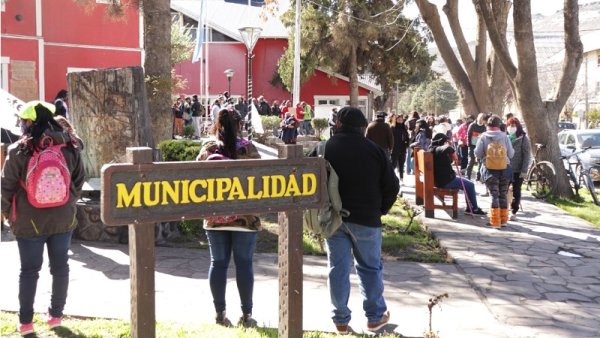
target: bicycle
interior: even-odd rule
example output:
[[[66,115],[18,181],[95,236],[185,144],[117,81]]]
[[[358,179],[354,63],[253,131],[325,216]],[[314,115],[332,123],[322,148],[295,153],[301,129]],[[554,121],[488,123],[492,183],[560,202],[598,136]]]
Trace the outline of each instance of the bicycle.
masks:
[[[540,150],[545,148],[545,145],[539,143],[535,143],[536,149],[532,162],[529,167],[524,182],[526,185],[528,190],[531,191],[533,196],[538,199],[543,199],[549,196],[552,192],[555,186],[556,172],[554,165],[548,161],[538,161],[538,155]]]
[[[572,183],[572,185],[576,195],[579,195],[579,190],[583,188],[588,189],[595,205],[600,205],[593,180],[592,180],[590,172],[591,167],[582,162],[578,155],[592,148],[591,146],[561,157],[562,161],[567,161],[568,166],[567,173]],[[575,162],[568,161],[571,158],[575,158]]]

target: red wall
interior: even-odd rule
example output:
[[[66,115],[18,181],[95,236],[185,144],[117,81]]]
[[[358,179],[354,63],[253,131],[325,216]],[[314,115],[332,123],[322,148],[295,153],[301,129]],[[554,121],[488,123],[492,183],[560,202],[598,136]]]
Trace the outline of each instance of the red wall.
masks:
[[[130,0],[120,0],[125,9],[123,17],[118,19],[110,17],[107,11],[110,5],[104,4],[98,4],[93,1],[87,1],[88,5],[82,5],[73,0],[44,0],[42,4],[43,21],[42,22],[44,39],[48,42],[123,47],[139,47],[139,17],[136,5]]]
[[[247,69],[246,49],[243,43],[211,43],[209,47],[209,95],[214,96],[228,89],[228,85],[224,70],[233,69],[235,73],[232,79],[231,88],[231,94],[235,97],[242,95],[246,97]],[[254,51],[253,66],[253,96],[257,97],[263,94],[270,103],[274,100],[291,100],[293,95],[282,87],[273,87],[270,83],[276,71],[278,62],[288,44],[286,39],[259,39]],[[314,95],[350,95],[349,82],[332,77],[318,69],[313,76],[301,86],[301,99],[314,107]],[[199,85],[200,69],[201,61],[193,64],[188,60],[176,66],[176,73],[188,79],[187,88],[181,92],[187,95],[200,94]],[[368,95],[368,90],[359,86],[359,95],[364,96]]]
[[[87,68],[109,68],[133,66],[139,66],[141,63],[141,57],[139,52],[83,48],[76,48],[53,46],[47,46],[45,50],[45,63],[46,67],[45,72],[46,79],[45,98],[46,101],[53,101],[59,89],[67,89],[66,75],[68,67]]]
[[[16,1],[7,1],[5,7],[5,11],[1,13],[1,18],[2,26],[1,30],[3,34],[10,34],[31,36],[35,36],[36,31],[35,28],[36,21],[35,12],[35,0],[20,0]],[[20,21],[17,20],[17,15],[20,16]],[[6,48],[3,43],[3,49]]]
[[[319,70],[316,70],[312,77],[303,84],[302,83],[300,96],[302,101],[308,102],[312,106],[314,106],[314,96],[317,95],[321,96],[326,95],[344,95],[348,96],[350,92],[349,82],[337,78]],[[359,96],[364,96],[368,95],[369,91],[359,86]]]
[[[213,96],[228,90],[228,82],[224,72],[227,68],[235,71],[231,84],[231,93],[234,97],[247,95],[247,50],[243,43],[211,43],[208,48],[209,52],[209,94]],[[268,101],[290,99],[292,95],[281,87],[273,87],[270,82],[276,70],[278,61],[288,41],[281,39],[263,39],[258,41],[257,45],[254,49],[253,68],[253,97],[264,95]],[[189,61],[185,61],[175,67],[177,74],[181,75],[188,80],[187,88],[181,92],[188,95],[199,93],[200,68],[202,61],[193,64]]]
[[[66,76],[68,67],[87,68],[109,68],[141,65],[141,54],[139,42],[139,15],[132,0],[120,0],[125,7],[124,17],[118,20],[110,18],[107,13],[108,5],[89,2],[89,6],[84,6],[73,0],[44,0],[42,4],[42,34],[44,54],[45,100],[52,101],[59,90],[67,87]],[[9,57],[11,61],[36,61],[35,79],[39,82],[38,39],[36,32],[35,0],[11,0],[6,3],[6,9],[2,14],[2,34],[20,36],[18,37],[3,36],[1,42],[2,56]],[[12,68],[9,64],[9,80],[12,76]],[[15,19],[18,14],[22,20]],[[121,47],[126,50],[116,50]],[[28,37],[24,40],[21,36]]]

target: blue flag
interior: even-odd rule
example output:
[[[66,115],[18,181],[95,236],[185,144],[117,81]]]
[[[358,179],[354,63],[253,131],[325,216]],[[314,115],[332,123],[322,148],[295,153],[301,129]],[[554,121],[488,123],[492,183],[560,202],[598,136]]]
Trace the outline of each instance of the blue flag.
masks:
[[[205,0],[200,0],[200,16],[198,21],[198,25],[196,33],[196,45],[193,54],[192,59],[192,63],[195,63],[199,61],[201,57],[201,53],[202,47],[204,40],[204,14]]]

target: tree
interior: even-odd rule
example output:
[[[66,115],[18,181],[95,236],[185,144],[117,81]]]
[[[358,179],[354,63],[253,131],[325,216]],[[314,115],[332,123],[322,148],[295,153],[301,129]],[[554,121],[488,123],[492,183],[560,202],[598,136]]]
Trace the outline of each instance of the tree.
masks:
[[[390,0],[319,0],[303,5],[302,17],[301,80],[306,79],[314,72],[317,66],[323,66],[337,72],[348,76],[350,80],[350,105],[358,105],[358,74],[370,74],[374,76],[385,94],[383,99],[379,101],[380,107],[388,101],[387,93],[391,92],[398,81],[406,81],[420,72],[428,72],[432,60],[426,49],[425,39],[415,28],[415,23],[402,16],[403,2],[394,2]],[[285,86],[290,89],[292,84],[293,36],[289,38],[289,47],[279,62],[278,71]],[[294,6],[290,6],[290,10],[282,16],[282,20],[288,28],[294,27],[293,14]]]
[[[423,93],[422,106],[421,108],[425,111],[434,113],[436,115],[447,114],[449,110],[454,109],[458,101],[458,97],[456,91],[450,83],[441,78],[428,82]]]
[[[170,1],[158,0],[139,0],[143,10],[144,32],[144,49],[145,53],[144,66],[146,78],[146,89],[148,97],[148,103],[152,125],[154,143],[157,144],[161,141],[172,138],[171,87],[172,87],[171,76],[171,28]]]
[[[518,107],[521,111],[533,143],[541,143],[546,145],[546,152],[541,156],[554,164],[558,180],[555,193],[560,196],[572,198],[573,194],[561,159],[557,134],[558,130],[557,122],[561,111],[575,86],[583,56],[583,46],[580,39],[579,30],[579,8],[577,0],[565,0],[563,12],[564,22],[564,45],[565,55],[562,66],[562,71],[553,95],[547,99],[542,99],[540,92],[531,13],[531,5],[529,0],[514,1],[513,18],[515,29],[514,35],[518,67],[514,63],[510,55],[506,40],[505,32],[499,31],[493,10],[495,0],[474,0],[478,16],[485,21],[492,45],[511,86]]]
[[[508,89],[505,76],[494,52],[487,54],[487,37],[485,23],[482,18],[478,17],[477,35],[474,55],[472,55],[461,27],[458,15],[458,0],[447,0],[443,8],[450,25],[451,32],[457,45],[458,57],[455,53],[442,26],[439,13],[435,5],[426,0],[416,0],[416,4],[423,19],[429,28],[436,44],[440,55],[445,63],[456,87],[464,110],[468,114],[490,111],[501,114],[504,104],[504,98]],[[508,14],[511,2],[506,0],[488,0],[493,2],[492,11],[495,27],[506,45],[506,30]]]

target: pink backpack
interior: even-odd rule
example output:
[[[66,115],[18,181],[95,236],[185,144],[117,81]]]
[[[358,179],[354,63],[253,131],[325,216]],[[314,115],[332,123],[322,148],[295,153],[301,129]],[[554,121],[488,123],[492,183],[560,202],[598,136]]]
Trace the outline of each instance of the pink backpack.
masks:
[[[71,181],[70,172],[65,158],[61,150],[66,144],[54,145],[50,140],[50,145],[39,151],[35,150],[28,164],[25,181],[20,183],[26,191],[29,203],[36,208],[48,208],[61,206],[67,203],[70,196],[70,185]]]

